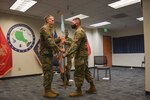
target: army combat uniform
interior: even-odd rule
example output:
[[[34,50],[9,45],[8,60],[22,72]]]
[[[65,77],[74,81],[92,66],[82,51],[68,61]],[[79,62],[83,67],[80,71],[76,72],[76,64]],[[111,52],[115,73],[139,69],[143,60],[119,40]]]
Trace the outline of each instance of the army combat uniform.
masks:
[[[56,92],[52,91],[52,87],[51,86],[53,78],[54,73],[53,70],[52,65],[53,67],[52,63],[53,55],[57,52],[59,51],[59,47],[55,44],[58,43],[62,40],[58,39],[54,39],[53,34],[53,26],[45,25],[41,28],[40,33],[40,55],[42,66],[44,77],[44,81],[43,83],[45,91],[51,91],[55,93]],[[51,95],[55,97],[57,95],[53,94]],[[45,92],[48,93],[50,92]]]
[[[66,55],[66,56],[70,56],[70,55],[74,54],[75,58],[75,67],[74,78],[75,84],[77,88],[76,92],[75,93],[71,93],[70,96],[78,96],[82,95],[82,91],[81,88],[83,84],[84,80],[84,78],[91,84],[91,88],[94,88],[94,92],[96,91],[95,86],[93,83],[93,78],[90,71],[89,72],[88,63],[88,55],[87,42],[87,38],[84,30],[80,27],[76,30],[76,32],[75,33],[73,42],[69,50],[67,50]],[[89,89],[91,93],[91,91],[93,89]]]

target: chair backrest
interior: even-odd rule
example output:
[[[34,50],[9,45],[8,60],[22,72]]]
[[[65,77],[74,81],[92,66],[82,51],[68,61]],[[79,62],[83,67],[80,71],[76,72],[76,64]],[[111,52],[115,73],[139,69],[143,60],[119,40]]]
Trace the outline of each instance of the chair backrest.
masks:
[[[94,65],[107,65],[107,57],[105,56],[94,56]]]

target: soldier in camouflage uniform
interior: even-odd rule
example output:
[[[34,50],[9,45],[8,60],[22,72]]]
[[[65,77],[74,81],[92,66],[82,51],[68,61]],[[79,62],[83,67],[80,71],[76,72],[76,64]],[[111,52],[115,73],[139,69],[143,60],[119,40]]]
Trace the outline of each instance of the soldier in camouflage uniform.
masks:
[[[65,84],[63,83],[63,85],[62,86],[66,84],[66,85],[68,85],[68,86],[72,86],[69,84],[69,79],[70,79],[70,70],[71,70],[72,64],[71,60],[72,60],[72,55],[67,57],[67,66],[66,66],[66,78],[67,78],[67,82]],[[68,50],[71,46],[72,43],[73,41],[72,38],[70,38],[68,35],[70,34],[69,34],[67,29],[65,29],[65,41],[64,41],[65,49]],[[64,76],[64,74],[61,75]],[[64,78],[63,78],[64,79]],[[63,81],[64,81],[64,80]]]
[[[82,95],[82,90],[81,88],[83,84],[84,80],[84,77],[90,84],[90,88],[85,92],[90,93],[96,93],[96,89],[94,84],[93,82],[93,78],[90,71],[89,72],[88,63],[88,56],[87,41],[87,37],[84,30],[83,29],[82,27],[81,29],[81,20],[79,18],[75,18],[74,20],[73,18],[72,24],[73,22],[72,28],[75,29],[76,29],[72,45],[71,46],[66,52],[66,54],[64,54],[64,57],[67,57],[73,54],[74,54],[75,58],[75,66],[74,79],[76,87],[77,88],[75,92],[72,92],[68,95],[72,97],[77,96],[82,96],[83,94]]]
[[[57,97],[59,95],[58,92],[54,91],[51,86],[53,78],[54,73],[53,70],[52,65],[53,67],[52,63],[53,55],[57,52],[62,50],[60,49],[59,48],[56,43],[59,43],[61,40],[59,38],[55,39],[54,40],[53,33],[54,17],[50,15],[49,15],[44,18],[45,22],[45,24],[40,30],[40,55],[42,66],[44,77],[44,81],[43,83],[45,91],[44,96],[47,97]]]

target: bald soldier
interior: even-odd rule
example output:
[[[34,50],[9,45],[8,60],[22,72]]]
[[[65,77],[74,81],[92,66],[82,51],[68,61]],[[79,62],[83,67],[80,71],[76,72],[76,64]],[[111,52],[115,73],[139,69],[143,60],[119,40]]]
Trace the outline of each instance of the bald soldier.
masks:
[[[82,88],[81,90],[84,81],[84,77],[86,79],[89,84],[90,82],[90,88],[85,92],[90,93],[96,93],[96,89],[93,81],[93,78],[90,71],[89,72],[88,63],[88,56],[87,41],[87,37],[85,33],[85,32],[81,26],[81,20],[79,18],[75,18],[74,20],[73,18],[72,24],[73,22],[72,28],[75,29],[76,29],[74,36],[73,42],[71,46],[66,52],[67,53],[62,56],[67,57],[73,54],[74,54],[75,58],[75,67],[74,78],[76,89],[76,91],[74,92],[72,92],[68,95],[72,97],[78,96],[82,96],[83,95],[82,92]]]
[[[53,75],[54,75],[52,65],[53,67],[52,63],[53,55],[58,52],[62,50],[57,46],[57,42],[58,43],[61,41],[60,38],[54,39],[53,34],[53,26],[55,22],[54,21],[54,17],[50,15],[49,15],[44,18],[45,23],[43,27],[40,30],[40,55],[42,66],[44,77],[43,83],[45,91],[44,93],[44,97],[57,97],[59,95],[57,91],[52,90],[51,83],[52,85]]]

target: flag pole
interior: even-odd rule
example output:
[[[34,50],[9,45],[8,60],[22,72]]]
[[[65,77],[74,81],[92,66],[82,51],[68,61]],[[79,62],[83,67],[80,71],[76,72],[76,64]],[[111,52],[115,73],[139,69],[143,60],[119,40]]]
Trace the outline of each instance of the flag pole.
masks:
[[[63,61],[64,75],[64,88],[66,88],[66,84],[67,80],[66,75],[66,69],[67,61],[67,57],[66,57],[62,59],[64,60]],[[64,36],[65,37],[64,33],[65,35],[65,27],[64,23],[63,14],[61,14],[61,30],[63,34],[61,34],[62,38]],[[64,49],[67,49],[65,47],[65,43],[63,46]]]

